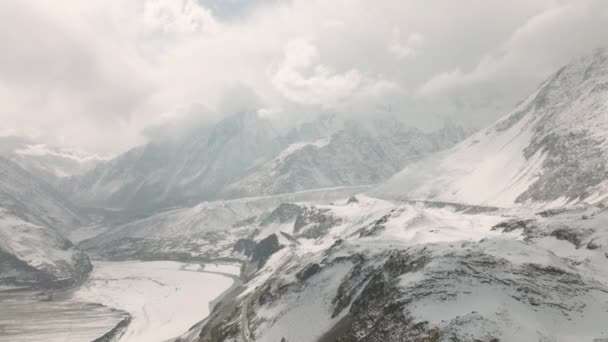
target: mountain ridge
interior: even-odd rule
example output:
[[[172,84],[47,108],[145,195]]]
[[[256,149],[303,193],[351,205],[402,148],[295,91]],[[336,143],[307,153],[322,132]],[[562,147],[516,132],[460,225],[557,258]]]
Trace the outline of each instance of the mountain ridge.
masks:
[[[442,148],[450,146],[463,138],[466,133],[463,129],[448,128],[438,133],[427,133],[390,121],[375,120],[378,132],[373,132],[362,123],[348,121],[344,124],[333,122],[332,117],[322,117],[315,121],[303,124],[284,133],[278,132],[269,120],[260,117],[255,113],[244,113],[224,119],[215,125],[200,129],[176,142],[156,141],[136,148],[98,166],[86,174],[68,179],[63,183],[62,191],[75,201],[84,205],[150,211],[177,206],[191,206],[203,201],[285,193],[326,187],[366,185],[382,181],[401,169],[405,163]],[[269,173],[277,166],[284,178],[273,178]],[[327,141],[327,147],[321,146]]]
[[[512,206],[517,205],[559,206],[584,202],[595,203],[605,198],[608,184],[604,180],[608,174],[606,134],[608,119],[605,114],[608,108],[608,49],[600,49],[589,56],[581,57],[562,68],[541,85],[536,91],[513,111],[487,128],[483,129],[451,149],[410,166],[395,176],[385,184],[372,192],[380,196],[397,198],[408,196],[413,199],[437,200],[482,205]]]
[[[48,184],[32,175],[15,163],[0,156],[0,285],[19,288],[58,288],[75,285],[82,281],[91,269],[91,265],[87,256],[62,235],[85,224],[87,219],[82,217],[75,207]]]

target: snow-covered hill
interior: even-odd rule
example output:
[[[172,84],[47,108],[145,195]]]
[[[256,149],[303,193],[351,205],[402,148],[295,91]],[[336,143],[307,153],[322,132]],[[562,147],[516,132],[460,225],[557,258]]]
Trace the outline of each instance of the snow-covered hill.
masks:
[[[377,184],[389,178],[410,163],[432,153],[452,146],[466,137],[466,130],[449,124],[438,132],[425,133],[417,129],[408,127],[396,120],[384,120],[347,121],[342,129],[327,137],[311,142],[298,142],[290,145],[272,160],[257,167],[243,178],[227,187],[227,193],[244,194],[269,194],[284,193],[324,187],[370,184]]]
[[[369,193],[389,200],[360,195],[329,204],[297,203],[283,204],[271,212],[245,224],[251,234],[232,249],[248,252],[243,274],[249,282],[218,305],[202,328],[197,341],[300,341],[304,342],[457,341],[600,341],[608,339],[608,331],[602,318],[608,310],[608,212],[602,200],[608,193],[605,184],[608,160],[605,137],[608,127],[608,50],[599,50],[592,55],[577,60],[560,70],[511,114],[448,151],[417,163]]]
[[[607,210],[596,207],[541,212],[419,202],[396,204],[362,196],[329,205],[306,205],[284,206],[257,223],[256,249],[264,248],[264,261],[261,265],[254,251],[248,271],[249,282],[216,308],[201,331],[200,341],[460,341],[566,341],[599,340],[608,338],[608,330],[600,318],[608,309],[608,249]]]
[[[193,205],[201,201],[215,198],[225,185],[242,175],[251,166],[269,159],[281,150],[282,145],[269,121],[258,117],[255,113],[244,113],[226,119],[213,126],[199,129],[189,136],[174,140],[155,141],[132,150],[109,161],[100,164],[93,170],[80,177],[72,178],[65,182],[65,189],[75,201],[84,205],[136,209],[155,209],[180,205]]]
[[[67,200],[47,183],[37,178],[15,163],[0,156],[0,205],[6,212],[33,224],[52,228],[60,232],[65,233],[82,225],[84,221],[73,204]]]
[[[91,268],[88,258],[61,235],[81,226],[85,220],[80,216],[75,208],[49,185],[33,176],[12,161],[0,157],[0,280],[3,284],[51,287],[71,285],[80,281]]]
[[[527,205],[560,206],[582,202],[595,203],[603,200],[608,194],[608,49],[600,49],[594,53],[576,60],[561,69],[540,86],[538,90],[518,106],[515,110],[493,125],[477,133],[445,153],[432,157],[408,167],[374,192],[378,196],[396,198],[429,199],[474,204],[482,204],[502,206]]]
[[[74,149],[52,147],[45,144],[36,142],[30,139],[13,136],[0,137],[0,155],[15,162],[32,174],[51,184],[56,185],[61,179],[75,175],[80,174],[92,169],[95,165],[105,159],[99,156]]]
[[[276,129],[275,123],[254,113],[245,113],[229,117],[212,126],[197,129],[191,134],[180,139],[156,141],[134,149],[112,160],[102,163],[85,175],[72,178],[64,182],[64,189],[75,202],[94,207],[126,208],[130,210],[151,210],[176,206],[192,206],[201,201],[275,194],[337,186],[367,185],[385,180],[407,164],[427,154],[450,146],[464,138],[465,130],[451,126],[435,133],[425,133],[391,120],[379,120],[335,122],[329,117],[323,117],[288,128]]]
[[[71,233],[72,240],[82,240],[80,246],[93,255],[113,260],[143,260],[147,259],[160,260],[177,260],[186,261],[206,259],[241,259],[240,255],[232,253],[238,240],[249,238],[256,228],[251,226],[252,222],[257,222],[265,215],[285,202],[305,202],[328,203],[367,190],[367,187],[345,187],[307,191],[282,195],[257,197],[218,201],[204,202],[190,208],[175,209],[116,226],[110,225],[84,227]],[[83,236],[87,238],[77,238]]]
[[[4,209],[0,208],[0,287],[17,288],[59,288],[76,284],[83,280],[92,267],[87,256],[53,229],[45,226],[39,226],[23,220]]]

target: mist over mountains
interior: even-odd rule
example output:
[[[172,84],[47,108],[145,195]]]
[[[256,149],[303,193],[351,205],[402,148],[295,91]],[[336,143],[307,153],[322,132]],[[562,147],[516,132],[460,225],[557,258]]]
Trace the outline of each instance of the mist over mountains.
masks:
[[[450,123],[440,131],[428,133],[407,126],[394,119],[379,119],[341,120],[323,117],[282,132],[273,126],[273,122],[254,113],[242,113],[227,118],[214,125],[196,130],[179,139],[155,141],[127,152],[109,161],[100,163],[94,170],[65,180],[62,190],[74,201],[88,206],[142,210],[151,210],[196,203],[200,201],[263,195],[270,195],[322,188],[376,184],[392,176],[407,164],[433,152],[449,147],[464,138],[467,131]]]
[[[100,341],[137,340],[159,331],[172,336],[171,341],[329,341],[352,342],[407,341],[605,341],[608,333],[603,318],[608,309],[608,212],[606,208],[608,168],[608,49],[598,49],[560,68],[508,114],[475,134],[449,121],[439,130],[427,132],[387,116],[347,118],[322,115],[308,121],[285,126],[255,112],[241,112],[168,139],[157,139],[108,159],[69,149],[56,148],[17,137],[0,138],[0,293],[14,305],[24,298],[40,303],[40,297],[54,304],[58,298],[99,301],[116,321]],[[197,292],[188,285],[216,284],[193,277],[195,272],[223,279],[217,300],[205,302],[205,313],[175,335],[171,314],[194,310],[181,295]],[[172,307],[146,298],[147,293],[179,299]]]

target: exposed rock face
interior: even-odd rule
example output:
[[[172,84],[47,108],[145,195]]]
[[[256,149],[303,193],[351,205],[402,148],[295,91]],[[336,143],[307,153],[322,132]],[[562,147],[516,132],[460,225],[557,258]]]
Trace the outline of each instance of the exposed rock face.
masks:
[[[253,251],[251,258],[251,262],[258,262],[258,268],[262,268],[268,259],[281,248],[276,234],[272,234],[264,239],[257,243]]]
[[[327,209],[321,209],[313,207],[307,207],[299,214],[294,223],[294,235],[305,238],[313,239],[317,239],[325,236],[328,230],[333,227],[340,224],[342,220],[334,215]]]
[[[605,248],[608,244],[608,211],[595,207],[569,209],[549,214],[495,209],[481,212],[457,206],[412,203],[393,205],[378,202],[371,206],[369,197],[358,201],[314,208],[339,219],[312,245],[293,245],[275,252],[251,278],[241,294],[213,313],[201,336],[202,341],[244,341],[257,340],[377,342],[384,341],[548,341],[564,336],[592,336],[597,339],[608,337],[608,331],[602,322],[592,319],[594,313],[608,311],[608,278],[598,270],[608,267]],[[278,238],[265,243],[277,246]],[[308,205],[302,212],[316,212]],[[305,237],[293,236],[304,243]],[[287,223],[295,220],[290,216]]]
[[[362,287],[361,294],[353,301],[349,311],[342,319],[339,331],[331,331],[323,337],[320,341],[340,341],[349,342],[354,341],[396,341],[400,339],[407,341],[423,341],[431,338],[438,333],[429,327],[427,322],[416,322],[415,318],[410,315],[406,309],[408,300],[402,298],[402,293],[399,287],[399,276],[410,272],[414,272],[424,267],[428,261],[424,255],[420,257],[412,257],[406,254],[395,253],[390,255],[382,268],[374,271],[370,276],[366,285],[359,285]],[[360,282],[368,279],[360,278]],[[335,315],[340,312],[333,311]]]
[[[270,224],[274,222],[281,224],[289,222],[295,220],[302,213],[304,209],[300,206],[295,204],[289,203],[283,203],[278,207],[274,210],[265,218],[261,221],[261,225],[266,225]]]
[[[301,281],[305,281],[314,275],[320,272],[321,270],[321,266],[320,268],[319,264],[314,263],[308,265],[303,269],[296,274],[297,279]]]
[[[385,228],[385,225],[389,220],[394,212],[395,211],[392,211],[387,214],[383,216],[379,219],[374,222],[368,227],[363,229],[360,233],[360,237],[367,237],[377,235],[382,232]]]
[[[242,254],[248,257],[252,256],[255,250],[257,245],[256,242],[250,239],[239,239],[235,244],[233,249],[233,253],[235,253]]]
[[[235,244],[240,240],[250,240],[254,243],[274,233],[282,240],[289,239],[285,234],[293,234],[293,224],[297,216],[285,213],[291,208],[298,213],[303,211],[306,206],[299,204],[283,204],[292,201],[310,201],[315,198],[323,198],[325,202],[347,197],[362,189],[355,188],[315,191],[275,196],[238,199],[227,201],[204,202],[193,207],[171,210],[125,223],[108,222],[106,226],[102,226],[81,229],[72,235],[79,235],[82,230],[84,238],[80,240],[79,246],[97,257],[114,260],[166,260],[197,261],[215,259],[238,261],[249,261],[251,254],[241,254],[238,249],[247,246],[242,244],[235,250]],[[273,225],[281,225],[281,221],[291,228],[278,235],[280,228],[274,229]],[[286,215],[281,220],[280,215]]]

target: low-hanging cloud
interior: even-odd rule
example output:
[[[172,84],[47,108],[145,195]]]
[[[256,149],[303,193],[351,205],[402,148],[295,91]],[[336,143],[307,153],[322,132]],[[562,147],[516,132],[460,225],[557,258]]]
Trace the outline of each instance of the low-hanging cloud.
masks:
[[[349,70],[341,74],[333,72],[330,68],[318,62],[319,56],[317,48],[307,40],[298,39],[289,42],[286,47],[284,59],[273,76],[272,82],[279,93],[289,100],[300,104],[317,105],[331,105],[349,98],[357,89],[361,82],[361,74],[356,70]]]
[[[582,53],[589,53],[595,48],[602,47],[608,44],[608,36],[600,33],[608,20],[608,2],[597,0],[565,3],[545,10],[532,17],[516,30],[512,34],[505,42],[496,48],[489,51],[481,57],[477,65],[471,71],[464,71],[459,68],[439,73],[431,78],[418,89],[418,94],[423,96],[441,93],[452,89],[472,86],[490,82],[526,79],[537,80],[554,70],[556,65],[567,63],[570,59]]]
[[[495,119],[565,61],[608,42],[602,26],[608,21],[608,4],[602,0],[484,0],[444,1],[384,0],[373,4],[366,0],[265,0],[226,2],[215,0],[125,0],[79,1],[24,0],[0,2],[0,43],[4,48],[0,58],[0,117],[2,124],[0,131],[36,135],[45,142],[73,145],[103,153],[120,151],[152,139],[167,139],[239,111],[254,111],[271,118],[330,111],[346,115],[373,115],[390,112],[417,126],[429,126],[438,117],[449,116],[472,125],[483,125]]]

